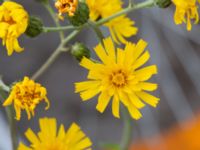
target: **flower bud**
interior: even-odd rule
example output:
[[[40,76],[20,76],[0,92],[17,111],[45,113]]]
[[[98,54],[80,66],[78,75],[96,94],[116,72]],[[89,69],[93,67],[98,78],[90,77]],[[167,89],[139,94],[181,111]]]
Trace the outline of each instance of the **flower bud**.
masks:
[[[76,43],[72,46],[71,53],[78,61],[82,61],[80,60],[84,57],[90,58],[90,51],[84,44],[80,43],[76,42],[78,43]]]
[[[89,9],[86,3],[79,1],[78,5],[78,9],[77,7],[76,11],[73,16],[67,15],[67,17],[71,24],[75,26],[80,26],[87,22],[89,18]]]
[[[38,36],[41,32],[42,34],[43,29],[43,25],[42,21],[38,18],[33,16],[30,16],[29,20],[29,24],[25,33],[26,33],[26,35],[32,38]]]
[[[166,8],[170,6],[172,2],[170,1],[172,0],[156,0],[156,4],[161,8]]]

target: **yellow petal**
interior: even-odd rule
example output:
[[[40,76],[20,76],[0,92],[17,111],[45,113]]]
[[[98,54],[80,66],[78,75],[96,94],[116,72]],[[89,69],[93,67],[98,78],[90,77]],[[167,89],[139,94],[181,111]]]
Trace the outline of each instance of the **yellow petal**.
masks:
[[[113,98],[112,105],[112,111],[113,115],[117,118],[120,118],[119,111],[120,104],[119,101],[120,103],[118,96],[115,95]]]
[[[32,149],[26,146],[22,143],[20,142],[19,146],[17,150],[32,150]]]
[[[96,88],[100,85],[100,81],[85,81],[83,82],[75,83],[75,91],[76,93],[90,89],[92,89]]]
[[[129,112],[132,118],[137,120],[141,118],[142,116],[142,115],[138,109],[134,106],[130,104],[130,105],[127,106]]]
[[[89,100],[90,99],[96,95],[100,92],[100,88],[96,89],[91,89],[81,92],[80,95],[83,101]]]
[[[153,91],[157,89],[158,85],[154,83],[142,82],[141,82],[137,84],[137,86],[144,90],[149,91]]]
[[[150,105],[154,107],[156,107],[160,99],[156,97],[145,92],[136,92],[136,95],[139,97],[145,102]]]
[[[110,97],[111,98],[109,94],[106,92],[102,92],[98,98],[98,103],[96,107],[96,108],[99,112],[103,113],[105,109],[110,101]]]
[[[136,78],[140,81],[145,81],[151,78],[152,75],[157,74],[157,66],[156,65],[152,65],[152,66],[145,67],[136,71],[135,70]]]
[[[149,52],[147,50],[143,55],[136,60],[133,65],[132,68],[134,70],[142,66],[143,65],[149,60],[150,56]]]
[[[109,38],[107,38],[103,40],[105,48],[107,52],[110,59],[115,62],[116,61],[115,50],[115,48],[112,40],[109,36]]]
[[[25,135],[30,142],[35,145],[36,145],[41,142],[39,140],[38,138],[35,134],[31,129],[28,129],[25,133]]]

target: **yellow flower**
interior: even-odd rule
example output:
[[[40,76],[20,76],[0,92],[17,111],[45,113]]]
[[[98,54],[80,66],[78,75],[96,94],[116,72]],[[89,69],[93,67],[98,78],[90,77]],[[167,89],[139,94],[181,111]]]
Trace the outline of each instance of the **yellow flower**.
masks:
[[[8,1],[7,1],[0,5],[0,38],[2,38],[2,41],[3,45],[6,45],[8,56],[12,55],[13,51],[19,52],[23,51],[23,48],[20,47],[17,38],[26,31],[28,24],[28,15],[27,13],[21,5],[14,2]]]
[[[28,114],[28,119],[31,119],[31,113],[33,117],[34,115],[34,111],[35,107],[41,102],[44,101],[48,104],[47,105],[45,109],[48,109],[49,107],[49,101],[46,95],[47,95],[47,92],[45,87],[41,86],[41,84],[35,82],[27,77],[24,77],[24,80],[16,83],[16,84],[12,86],[10,94],[6,101],[3,104],[3,106],[7,106],[12,104],[13,102],[16,113],[16,119],[19,120],[20,120],[21,116],[21,110],[26,110],[27,116]]]
[[[114,19],[105,24],[109,29],[113,39],[117,44],[120,44],[120,42],[126,44],[127,42],[127,40],[123,37],[131,37],[133,35],[137,34],[138,29],[135,27],[134,26],[135,22],[128,18],[129,17],[124,16],[120,16],[120,17]]]
[[[145,106],[144,102],[154,107],[158,104],[159,98],[149,94],[145,91],[153,91],[157,89],[157,84],[153,83],[146,82],[152,75],[157,73],[157,66],[153,65],[142,68],[140,67],[143,65],[149,60],[150,56],[149,52],[144,50],[147,45],[146,41],[140,40],[136,45],[132,43],[127,43],[124,50],[119,48],[116,51],[111,38],[108,38],[103,40],[105,48],[105,50],[101,44],[97,45],[94,49],[96,53],[102,62],[94,62],[89,59],[84,57],[81,62],[80,65],[89,70],[88,77],[87,75],[88,81],[83,82],[75,83],[76,92],[80,92],[80,95],[83,101],[86,101],[99,94],[98,101],[96,108],[99,112],[103,113],[112,98],[112,112],[114,116],[118,118],[120,117],[119,112],[120,102],[126,106],[133,119],[138,119],[142,116],[139,110]]]
[[[124,43],[124,44],[128,41],[124,38],[128,38],[136,34],[137,34],[138,29],[134,26],[135,23],[125,15],[122,15],[104,24],[104,26],[108,27],[115,42],[119,44],[119,42]],[[112,1],[104,0],[86,0],[86,2],[90,10],[90,19],[93,21],[97,21],[97,20],[102,18],[106,18],[122,10],[122,1],[120,0],[110,0]]]
[[[177,25],[182,24],[183,22],[187,24],[187,29],[189,32],[192,28],[191,21],[193,19],[196,21],[193,23],[197,24],[199,20],[198,8],[196,3],[198,2],[195,0],[172,0],[172,1],[176,6],[176,10],[174,16],[174,20]]]
[[[121,7],[122,3],[121,0],[114,0],[110,1],[104,0],[86,0],[86,2],[90,10],[90,19],[94,21],[98,20],[98,19],[107,17],[122,9]]]
[[[43,118],[42,120],[41,118],[39,122],[40,126],[40,132],[37,133],[37,136],[30,128],[26,131],[25,135],[31,143],[30,147],[28,147],[22,143],[21,142],[17,150],[91,150],[91,148],[90,148],[92,144],[89,138],[83,133],[78,125],[74,123],[73,123],[66,133],[63,125],[60,126],[58,132],[57,131],[57,126],[56,119],[54,118]]]
[[[62,21],[64,19],[62,15],[64,13],[66,13],[70,16],[74,16],[76,10],[78,5],[78,0],[57,0],[55,3],[55,7],[58,9],[59,13],[59,17]]]

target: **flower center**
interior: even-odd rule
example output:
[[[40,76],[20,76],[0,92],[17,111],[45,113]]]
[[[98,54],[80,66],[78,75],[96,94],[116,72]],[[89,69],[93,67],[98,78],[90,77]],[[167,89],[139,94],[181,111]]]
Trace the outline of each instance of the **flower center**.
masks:
[[[121,87],[127,84],[127,75],[121,70],[116,71],[118,72],[113,72],[110,77],[110,80],[113,85],[117,87]]]
[[[28,89],[28,87],[24,87],[24,90],[22,90],[19,88],[17,88],[16,97],[16,99],[20,100],[22,105],[25,106],[31,107],[34,103],[35,98],[36,99],[39,100],[40,98],[40,92],[35,92],[35,90],[31,89],[33,90]]]

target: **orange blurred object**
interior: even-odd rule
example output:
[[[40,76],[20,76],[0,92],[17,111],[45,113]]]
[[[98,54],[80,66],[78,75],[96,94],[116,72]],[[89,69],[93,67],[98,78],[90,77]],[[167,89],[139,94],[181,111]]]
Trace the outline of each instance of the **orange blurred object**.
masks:
[[[170,129],[167,132],[160,135],[156,137],[144,140],[139,141],[131,146],[130,150],[200,150],[200,115],[198,115],[197,118],[188,121],[184,123],[182,127],[178,126],[176,126]],[[151,145],[146,143],[151,143]]]

